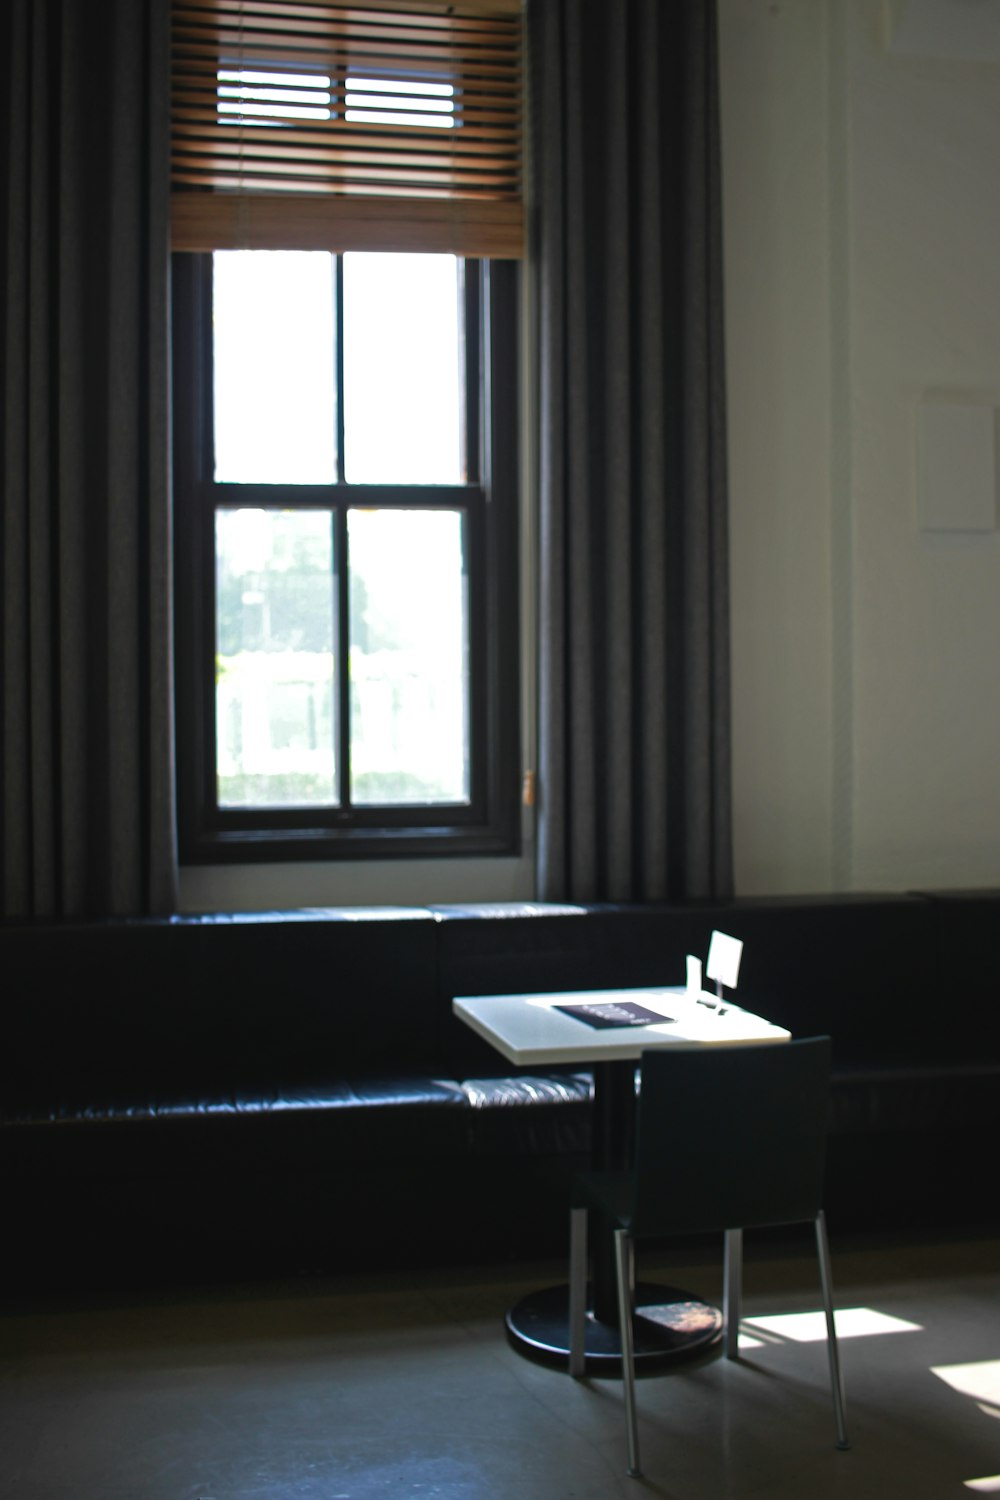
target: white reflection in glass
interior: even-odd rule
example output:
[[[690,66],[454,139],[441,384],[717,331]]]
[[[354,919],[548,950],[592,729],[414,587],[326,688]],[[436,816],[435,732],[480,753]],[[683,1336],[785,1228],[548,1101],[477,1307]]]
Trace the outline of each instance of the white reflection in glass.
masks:
[[[318,806],[336,801],[334,738],[334,692],[333,533],[331,511],[219,510],[216,515],[217,781],[220,807]]]
[[[462,482],[460,432],[461,402],[461,357],[459,313],[459,260],[451,255],[356,252],[344,255],[344,298],[345,478],[354,483],[458,484]]]
[[[347,515],[350,566],[351,798],[358,804],[464,803],[469,801],[469,744],[467,587],[463,558],[463,519],[460,511],[401,509],[354,510]]]
[[[218,251],[214,253],[214,330],[215,480],[224,483],[331,483],[335,481],[335,432],[333,256],[324,252]]]

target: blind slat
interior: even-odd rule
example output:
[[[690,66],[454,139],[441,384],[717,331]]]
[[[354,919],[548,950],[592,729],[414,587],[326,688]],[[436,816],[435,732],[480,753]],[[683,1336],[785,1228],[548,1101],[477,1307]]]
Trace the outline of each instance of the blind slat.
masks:
[[[201,62],[211,66],[216,59],[220,66],[233,65],[238,58],[250,66],[262,62],[323,68],[327,64],[356,71],[367,64],[398,68],[404,77],[407,71],[437,66],[437,71],[449,71],[465,81],[492,70],[517,76],[517,65],[508,48],[495,48],[463,46],[456,42],[427,38],[405,46],[391,38],[374,37],[334,38],[322,45],[307,46],[286,36],[266,37],[234,36],[214,38],[202,35],[175,42],[178,68],[189,65],[194,70]]]
[[[293,30],[300,23],[316,24],[317,18],[330,17],[346,20],[372,21],[373,17],[385,19],[381,13],[388,13],[387,25],[416,16],[422,24],[448,26],[456,24],[456,6],[453,0],[417,0],[411,5],[402,0],[364,0],[364,4],[326,4],[319,0],[247,0],[175,0],[174,9],[178,14],[194,13],[201,19],[214,17],[232,22],[242,17],[249,24],[257,16],[270,16],[280,12],[288,29]],[[458,7],[458,25],[475,25],[480,17],[492,23],[499,17],[518,18],[522,12],[522,0],[462,0]]]
[[[209,131],[196,121],[185,118],[175,130],[174,152],[191,151],[208,156],[243,151],[247,153],[290,153],[300,148],[332,151],[369,150],[374,152],[398,148],[400,161],[430,156],[490,155],[516,170],[517,164],[516,152],[505,147],[504,135],[496,128],[477,130],[474,126],[464,131],[460,142],[432,137],[421,142],[418,148],[412,142],[398,141],[398,133],[391,127],[327,135],[298,127],[277,133],[270,139],[246,141],[235,126],[227,131]]]
[[[300,192],[286,194],[258,193],[207,195],[199,193],[177,193],[172,200],[172,242],[176,250],[202,252],[218,249],[320,249],[338,252],[357,250],[386,250],[449,253],[470,257],[519,258],[523,252],[523,215],[520,203],[499,203],[494,200],[464,202],[458,215],[454,200],[415,196],[405,197],[346,194],[333,200],[329,195],[307,195]]]
[[[370,0],[358,6],[300,0],[174,0],[172,67],[172,243],[175,249],[247,248],[444,248],[460,254],[520,256],[523,225],[521,197],[521,0],[460,0],[459,10],[437,0]]]
[[[182,7],[175,6],[173,33],[178,42],[186,43],[208,37],[231,44],[244,42],[262,46],[274,38],[291,45],[324,45],[334,42],[344,45],[356,40],[382,40],[404,49],[411,44],[433,43],[468,47],[498,41],[501,34],[497,24],[455,16],[446,19],[427,17],[382,20],[373,15],[366,20],[338,18],[331,11],[317,17],[316,22],[290,26],[284,15],[255,18],[246,13],[227,19],[213,19],[195,12],[186,15]]]

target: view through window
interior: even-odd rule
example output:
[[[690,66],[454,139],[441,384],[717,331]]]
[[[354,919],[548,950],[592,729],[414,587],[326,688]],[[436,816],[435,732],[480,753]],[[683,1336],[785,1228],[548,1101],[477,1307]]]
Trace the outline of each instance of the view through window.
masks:
[[[338,657],[346,661],[350,682],[350,801],[360,804],[468,803],[470,794],[468,735],[468,619],[463,512],[456,508],[348,506],[340,544],[346,548],[348,651],[337,652],[337,525],[332,507],[219,509],[216,515],[218,795],[220,806],[336,804],[341,800],[337,772]],[[317,252],[215,252],[213,284],[215,481],[224,484],[334,484],[342,475],[349,484],[457,485],[464,482],[460,435],[462,399],[461,270],[455,256],[345,254],[339,298],[335,257]],[[337,423],[337,362],[343,367],[343,423]]]

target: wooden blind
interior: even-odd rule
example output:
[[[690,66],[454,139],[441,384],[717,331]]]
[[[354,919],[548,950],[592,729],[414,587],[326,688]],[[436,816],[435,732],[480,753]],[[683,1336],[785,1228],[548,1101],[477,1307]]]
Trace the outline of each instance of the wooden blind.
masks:
[[[520,0],[469,0],[453,5],[433,0],[370,0],[352,6],[307,0],[172,0],[172,246],[193,252],[220,248],[430,250],[473,256],[519,257],[523,252]]]

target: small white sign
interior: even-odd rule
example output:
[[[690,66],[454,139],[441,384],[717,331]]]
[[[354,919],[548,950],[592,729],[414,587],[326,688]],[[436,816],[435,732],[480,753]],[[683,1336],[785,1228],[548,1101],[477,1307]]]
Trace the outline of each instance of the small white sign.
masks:
[[[686,973],[686,987],[687,995],[691,998],[698,998],[702,992],[702,964],[700,959],[689,954],[686,961],[687,966]]]
[[[711,936],[706,966],[707,977],[711,980],[715,980],[730,988],[736,988],[741,960],[743,944],[741,940],[714,930]]]

